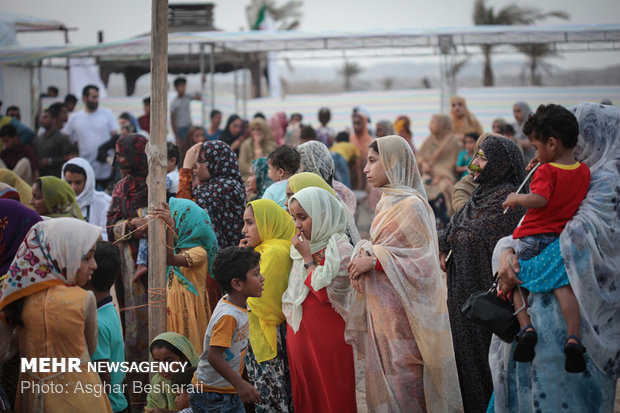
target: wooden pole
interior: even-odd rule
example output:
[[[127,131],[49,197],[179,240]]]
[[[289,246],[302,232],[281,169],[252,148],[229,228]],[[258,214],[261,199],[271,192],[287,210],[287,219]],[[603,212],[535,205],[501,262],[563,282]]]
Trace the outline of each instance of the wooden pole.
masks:
[[[151,53],[151,97],[150,140],[146,150],[149,163],[148,190],[148,198],[149,210],[160,205],[165,199],[166,166],[167,162],[167,138],[166,140],[168,49],[168,0],[152,0]],[[166,234],[164,224],[160,219],[150,221],[148,228],[149,260],[149,291],[148,295],[149,303],[148,311],[149,323],[149,343],[157,335],[167,330],[166,309],[165,271],[166,267]]]

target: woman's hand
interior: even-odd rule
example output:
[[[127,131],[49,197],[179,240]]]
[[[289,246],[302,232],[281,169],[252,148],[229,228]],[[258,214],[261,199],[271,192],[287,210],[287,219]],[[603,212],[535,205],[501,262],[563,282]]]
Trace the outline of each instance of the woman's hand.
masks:
[[[313,260],[312,255],[309,244],[309,241],[304,237],[302,231],[293,236],[292,240],[292,244],[300,254],[304,260],[304,264]]]
[[[183,163],[183,168],[192,169],[197,162],[200,150],[200,146],[201,147],[203,143],[201,142],[195,144],[189,148],[185,155]]]
[[[241,247],[250,247],[249,240],[248,238],[242,238],[238,246]]]
[[[439,251],[439,259],[440,267],[442,271],[447,272],[447,265],[446,261],[447,253],[443,251]]]
[[[147,224],[148,220],[147,218],[134,218],[129,221],[129,223],[132,227],[133,225],[134,231],[132,234],[132,238],[138,239],[140,238],[144,238],[147,232],[148,228]]]
[[[175,228],[175,223],[171,215],[170,207],[166,202],[162,202],[162,207],[155,207],[150,214],[154,217],[161,218],[166,225],[169,229],[174,230]]]
[[[517,286],[524,283],[518,279],[516,274],[518,274],[520,270],[518,260],[513,249],[508,249],[501,254],[498,272],[499,277],[498,288],[498,295],[502,295],[512,290]]]
[[[355,279],[351,279],[350,282],[351,282],[351,286],[357,291],[363,294],[364,292],[364,287],[366,278],[366,274]]]
[[[350,280],[355,280],[374,269],[373,261],[375,257],[357,257],[351,260],[347,266],[347,270],[349,274]]]

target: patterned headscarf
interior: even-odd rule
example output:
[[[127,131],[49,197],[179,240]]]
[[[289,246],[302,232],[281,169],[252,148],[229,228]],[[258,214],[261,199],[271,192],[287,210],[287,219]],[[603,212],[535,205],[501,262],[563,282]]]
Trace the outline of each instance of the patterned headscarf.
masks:
[[[110,226],[123,219],[131,219],[138,216],[138,209],[147,205],[148,201],[148,188],[146,182],[146,177],[148,173],[148,164],[145,149],[147,143],[147,139],[141,135],[131,134],[120,138],[117,143],[119,153],[123,155],[131,165],[127,176],[116,183],[113,193],[108,216],[107,225]],[[110,239],[114,239],[111,226],[108,230],[108,235]]]
[[[181,249],[191,248],[200,246],[206,250],[208,259],[208,268],[210,276],[211,274],[211,265],[219,249],[217,239],[209,216],[205,210],[201,208],[194,202],[190,200],[184,199],[171,198],[169,202],[171,214],[175,222],[175,228],[177,235],[175,239],[175,250],[176,254]],[[190,291],[197,295],[197,291],[190,281],[185,278],[177,266],[167,268],[167,274],[171,269],[180,280],[182,285]]]
[[[267,157],[264,157],[253,160],[251,168],[256,178],[257,197],[260,198],[268,187],[275,182],[269,177],[268,172],[269,167],[267,161]]]
[[[82,220],[83,218],[81,211],[75,197],[75,193],[71,187],[66,182],[55,176],[43,176],[40,179],[43,198],[48,212],[46,216],[53,218],[64,217],[72,217]]]
[[[237,157],[227,144],[218,140],[205,142],[200,150],[210,174],[209,180],[194,187],[192,191],[196,203],[208,213],[212,220],[220,248],[238,245],[242,237],[241,230],[243,226],[243,216],[245,205],[246,195],[238,165]]]
[[[84,256],[94,245],[101,233],[100,227],[72,218],[58,218],[52,220],[37,222],[28,232],[20,246],[9,268],[8,277],[2,284],[2,289],[0,293],[0,309],[12,302],[56,285],[74,285],[78,283],[79,279],[78,271]]]
[[[575,215],[566,225],[560,236],[560,248],[571,286],[579,302],[583,340],[589,355],[598,368],[608,375],[618,379],[620,375],[620,355],[618,351],[618,339],[620,332],[620,290],[618,286],[618,269],[620,265],[620,221],[617,214],[620,209],[620,117],[620,111],[617,107],[591,103],[581,103],[569,109],[575,114],[579,125],[579,138],[574,154],[579,161],[587,164],[592,174],[588,192]]]
[[[495,218],[504,216],[501,221],[517,223],[526,210],[520,207],[511,209],[503,216],[501,204],[511,192],[515,192],[525,177],[525,172],[520,151],[515,143],[499,135],[487,134],[480,147],[488,160],[487,164],[475,181],[478,185],[474,190],[468,202],[452,219],[455,228],[462,228],[477,232]]]
[[[36,212],[31,209],[27,208],[17,201],[1,199],[0,202],[0,276],[6,274],[8,268],[25,236],[33,225],[42,220]]]
[[[334,162],[330,152],[326,145],[318,141],[310,141],[300,145],[296,148],[300,155],[300,163],[304,172],[312,172],[320,176],[321,176],[331,187],[334,175]]]

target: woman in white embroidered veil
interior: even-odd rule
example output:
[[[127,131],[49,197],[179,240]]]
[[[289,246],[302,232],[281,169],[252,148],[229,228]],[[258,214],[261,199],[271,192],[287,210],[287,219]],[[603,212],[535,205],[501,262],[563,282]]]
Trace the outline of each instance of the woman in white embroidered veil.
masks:
[[[366,396],[369,411],[412,412],[446,412],[463,411],[446,302],[447,293],[445,281],[440,268],[434,215],[427,201],[413,152],[407,142],[399,136],[386,136],[371,142],[365,172],[369,183],[383,191],[370,231],[371,241],[363,240],[357,244],[348,271],[356,292],[353,297],[347,321],[346,337],[366,359]]]

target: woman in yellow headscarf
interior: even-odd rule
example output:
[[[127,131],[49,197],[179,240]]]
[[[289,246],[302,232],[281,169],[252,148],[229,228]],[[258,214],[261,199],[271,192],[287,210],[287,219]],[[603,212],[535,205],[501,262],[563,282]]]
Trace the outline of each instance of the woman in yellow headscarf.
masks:
[[[30,202],[32,195],[31,191],[31,187],[16,174],[10,170],[5,168],[0,168],[0,182],[5,183],[14,188],[19,192],[20,198],[20,202],[27,207],[32,209]]]
[[[260,270],[265,279],[262,297],[248,298],[247,302],[250,310],[248,314],[250,328],[248,349],[246,355],[246,363],[249,379],[261,393],[261,400],[256,405],[256,412],[270,411],[287,412],[292,411],[292,400],[286,348],[286,328],[285,317],[282,311],[282,295],[287,288],[289,275],[292,264],[290,253],[291,239],[295,231],[292,217],[275,202],[269,199],[259,199],[247,204],[244,214],[243,238],[239,245],[245,247],[252,247],[261,254]]]
[[[336,193],[334,190],[325,180],[315,173],[309,172],[304,172],[293,175],[289,179],[286,188],[286,196],[287,200],[284,205],[288,208],[288,200],[292,195],[305,188],[310,187],[318,187],[327,191],[336,197]]]

